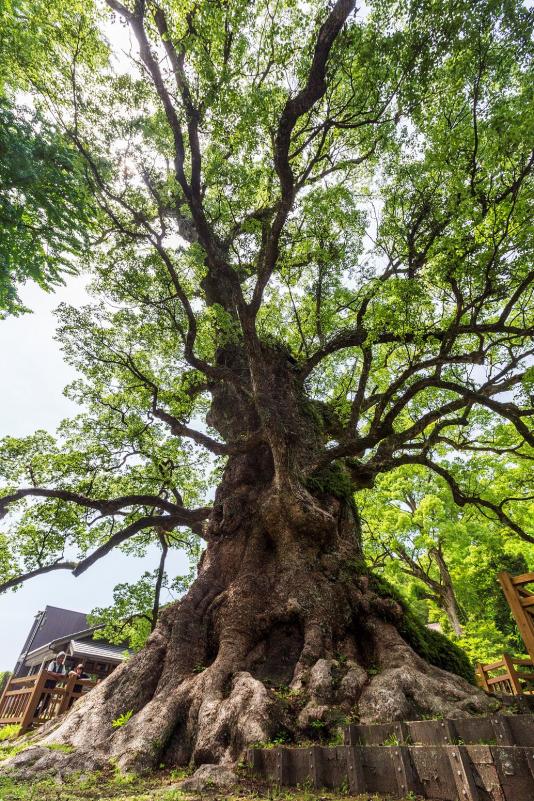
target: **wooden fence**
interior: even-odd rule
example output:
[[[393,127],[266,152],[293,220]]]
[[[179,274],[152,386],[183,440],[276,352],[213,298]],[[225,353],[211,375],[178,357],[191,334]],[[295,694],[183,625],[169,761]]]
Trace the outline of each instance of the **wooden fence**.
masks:
[[[95,682],[87,679],[81,679],[76,676],[67,676],[58,680],[55,674],[43,670],[39,674],[18,678],[10,679],[0,699],[0,725],[11,724],[20,725],[22,734],[33,726],[43,723],[67,711],[78,698],[95,686]]]
[[[532,660],[515,658],[505,653],[500,660],[485,665],[480,663],[477,666],[477,677],[479,685],[488,692],[518,696],[524,694],[534,694],[534,664]]]

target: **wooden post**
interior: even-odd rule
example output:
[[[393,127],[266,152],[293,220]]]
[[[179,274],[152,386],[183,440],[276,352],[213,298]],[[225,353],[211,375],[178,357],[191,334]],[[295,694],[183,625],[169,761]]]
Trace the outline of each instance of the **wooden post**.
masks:
[[[9,688],[11,683],[11,678],[13,677],[9,677],[2,690],[2,693],[0,699],[0,717],[2,717],[2,712],[4,703],[4,699]]]
[[[353,746],[346,746],[347,771],[349,782],[349,787],[351,794],[356,795],[364,793],[366,789],[365,780],[362,762],[362,746]]]
[[[488,692],[492,692],[487,682],[484,668],[485,666],[481,663],[477,663],[476,674],[480,685],[484,690]]]
[[[77,678],[79,682],[78,676],[67,676],[65,684],[63,690],[63,696],[61,702],[59,706],[58,715],[60,715],[67,711],[69,707],[69,703]]]
[[[40,697],[43,692],[47,676],[46,672],[42,672],[37,675],[34,687],[29,697],[24,714],[21,720],[20,727],[20,732],[25,733],[32,725],[34,718],[34,714],[40,699]]]
[[[516,743],[508,721],[502,714],[492,719],[491,723],[494,732],[497,745],[502,746],[514,746]]]
[[[512,690],[512,695],[521,695],[522,691],[521,686],[519,682],[517,673],[511,657],[508,653],[503,653],[503,663],[508,673],[507,678],[509,679]]]
[[[308,749],[309,767],[309,774],[314,790],[322,786],[322,750],[320,746],[313,746]]]
[[[419,794],[422,789],[418,780],[417,774],[412,765],[409,748],[405,746],[392,748],[391,754],[395,773],[399,796],[405,796],[414,791]]]
[[[523,583],[533,580],[534,574],[526,574],[513,578],[506,572],[502,572],[497,575],[503,591],[503,592],[518,626],[522,638],[530,658],[534,661],[534,623],[530,614],[527,612],[522,604],[517,588]]]
[[[276,759],[277,781],[278,785],[281,787],[285,785],[287,781],[287,772],[289,755],[286,748],[278,748],[276,752]]]

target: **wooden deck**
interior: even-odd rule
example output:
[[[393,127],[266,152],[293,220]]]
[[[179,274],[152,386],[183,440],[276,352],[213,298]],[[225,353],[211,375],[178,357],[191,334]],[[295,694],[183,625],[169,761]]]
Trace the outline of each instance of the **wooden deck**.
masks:
[[[95,686],[96,682],[86,679],[81,679],[76,676],[68,676],[58,679],[54,674],[47,671],[42,671],[36,675],[10,679],[4,690],[0,702],[0,725],[11,724],[20,725],[22,734],[27,731],[33,726],[44,723],[65,712],[83,695]]]

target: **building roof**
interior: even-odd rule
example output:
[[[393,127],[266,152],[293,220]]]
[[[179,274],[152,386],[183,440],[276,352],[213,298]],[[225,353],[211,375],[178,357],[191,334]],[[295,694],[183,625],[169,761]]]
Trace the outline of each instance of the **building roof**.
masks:
[[[124,653],[127,649],[127,643],[116,646],[108,644],[105,640],[96,642],[92,640],[93,633],[102,626],[89,626],[87,614],[47,605],[44,610],[37,614],[14,670],[16,675],[23,664],[34,666],[45,660],[54,658],[55,654],[62,650],[66,651],[76,658],[91,658],[97,661],[103,661],[117,664],[124,660]],[[76,650],[68,650],[74,642]]]
[[[55,640],[60,637],[87,629],[89,624],[85,613],[65,609],[47,605],[43,611],[39,612],[22,649],[21,656],[28,650],[32,651]]]
[[[120,663],[126,658],[125,653],[125,649],[119,646],[110,645],[99,641],[83,641],[71,640],[67,649],[68,654],[80,659],[90,659],[97,661],[108,663]]]

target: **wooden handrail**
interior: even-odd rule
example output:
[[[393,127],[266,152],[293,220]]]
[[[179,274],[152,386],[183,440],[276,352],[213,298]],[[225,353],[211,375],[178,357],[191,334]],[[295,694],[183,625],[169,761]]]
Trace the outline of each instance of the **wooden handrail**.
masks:
[[[534,668],[534,661],[513,657],[505,653],[501,660],[487,664],[478,663],[477,668],[477,676],[479,684],[488,692],[494,692],[497,690],[506,694],[521,695],[525,692],[524,685],[525,682],[534,686],[534,673],[521,671],[516,671],[516,666],[524,666]],[[503,671],[495,676],[491,676],[490,673],[497,670]]]
[[[513,577],[512,578],[512,583],[519,586],[525,584],[534,583],[534,572],[530,572]]]
[[[519,631],[530,659],[534,661],[534,622],[533,618],[534,608],[530,603],[530,598],[534,599],[534,595],[523,589],[523,585],[534,582],[534,573],[528,573],[513,577],[506,572],[500,572],[498,576],[504,595],[519,629]],[[530,604],[525,606],[525,598]]]
[[[21,733],[26,731],[35,723],[39,723],[61,714],[69,709],[76,700],[85,692],[91,689],[97,683],[87,679],[82,679],[75,675],[60,675],[45,670],[37,674],[10,680],[7,684],[0,699],[0,724],[19,724]],[[47,687],[47,682],[53,682],[52,686]],[[81,688],[75,691],[75,687]]]

